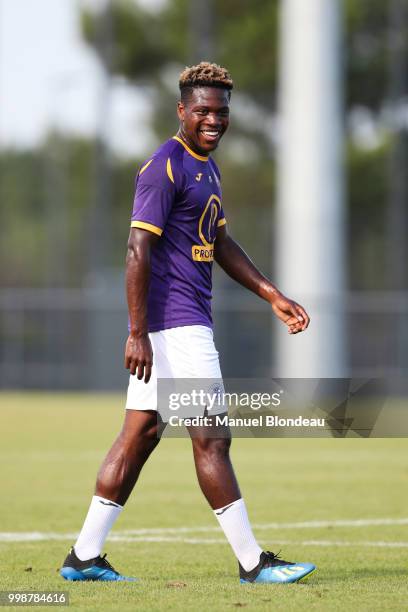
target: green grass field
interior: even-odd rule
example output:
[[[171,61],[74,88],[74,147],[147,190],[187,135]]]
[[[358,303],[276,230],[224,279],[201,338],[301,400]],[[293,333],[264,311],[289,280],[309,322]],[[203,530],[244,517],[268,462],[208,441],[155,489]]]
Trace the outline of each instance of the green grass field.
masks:
[[[129,503],[105,545],[109,560],[123,573],[140,577],[140,583],[67,583],[59,577],[58,570],[76,533],[80,528],[93,491],[96,470],[122,422],[124,397],[113,395],[82,395],[0,394],[1,457],[0,550],[0,590],[69,590],[71,607],[77,610],[227,610],[231,609],[299,611],[312,610],[408,610],[408,521],[400,521],[408,516],[408,439],[363,440],[321,439],[234,440],[233,459],[255,532],[266,549],[281,550],[284,559],[315,562],[319,569],[305,584],[266,586],[242,586],[238,583],[236,562],[196,484],[189,440],[164,439],[147,465]],[[315,521],[315,525],[287,525]],[[34,531],[43,539],[32,541]],[[339,525],[334,521],[349,521]]]

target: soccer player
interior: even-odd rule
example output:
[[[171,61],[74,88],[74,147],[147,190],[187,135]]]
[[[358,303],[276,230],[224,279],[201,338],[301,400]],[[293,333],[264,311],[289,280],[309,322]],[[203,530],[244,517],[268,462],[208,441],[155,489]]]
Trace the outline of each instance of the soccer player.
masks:
[[[129,316],[129,334],[125,351],[125,366],[131,371],[123,428],[106,457],[98,474],[95,493],[78,539],[65,560],[61,575],[68,580],[134,580],[117,573],[101,553],[106,537],[123,508],[147,459],[158,443],[164,426],[157,411],[157,381],[161,378],[195,378],[221,380],[218,355],[213,342],[211,307],[211,275],[213,259],[236,281],[270,303],[273,312],[287,327],[290,334],[296,334],[308,328],[309,316],[299,304],[283,295],[271,282],[260,273],[245,253],[229,234],[222,204],[220,173],[210,154],[218,145],[229,124],[229,107],[233,83],[227,70],[215,64],[202,62],[181,72],[179,84],[181,95],[177,108],[180,125],[178,133],[163,144],[143,164],[137,175],[127,259],[126,280]],[[255,539],[229,456],[230,434],[228,427],[220,426],[209,436],[207,428],[189,426],[194,459],[199,484],[237,558],[241,582],[283,583],[299,581],[315,569],[313,564],[287,562],[270,552],[263,551]]]

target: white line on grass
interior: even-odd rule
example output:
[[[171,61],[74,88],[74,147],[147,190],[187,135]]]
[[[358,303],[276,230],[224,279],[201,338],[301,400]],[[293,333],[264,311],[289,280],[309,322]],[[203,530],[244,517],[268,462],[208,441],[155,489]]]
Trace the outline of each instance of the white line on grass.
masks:
[[[361,541],[315,540],[295,541],[297,540],[277,540],[273,539],[272,543],[276,545],[295,546],[341,547],[367,547],[408,548],[408,542],[400,541]],[[107,539],[112,542],[139,543],[179,543],[197,545],[215,545],[226,544],[226,540],[222,538],[206,539],[208,538],[188,538],[173,536],[130,536],[112,535]],[[17,542],[63,540],[75,541],[77,534],[66,534],[31,532],[21,533],[0,533],[0,542],[4,542],[13,543]],[[260,544],[266,544],[270,545],[271,541],[258,540]]]
[[[395,519],[387,518],[379,519],[336,520],[281,523],[254,524],[253,528],[257,530],[305,529],[316,528],[345,527],[379,526],[408,525],[408,518]],[[195,527],[161,528],[126,530],[120,532],[121,535],[137,535],[160,534],[170,534],[219,532],[221,528],[210,526],[199,526]]]
[[[133,542],[155,542],[159,543],[172,542],[191,544],[223,544],[226,540],[218,538],[185,538],[183,534],[206,533],[220,533],[220,528],[211,526],[198,526],[196,527],[158,528],[116,531],[110,537],[110,541]],[[298,522],[288,523],[274,523],[254,525],[254,529],[261,530],[305,529],[339,527],[390,526],[408,524],[408,518],[394,519],[388,518],[380,519],[366,519]],[[16,542],[61,540],[76,541],[77,533],[33,532],[0,532],[0,542]],[[323,540],[289,541],[279,541],[273,540],[274,544],[283,545],[324,546],[358,546],[381,547],[408,547],[408,542],[376,542],[364,541],[358,542]]]
[[[312,540],[301,541],[287,540],[277,540],[273,539],[272,543],[276,545],[282,545],[287,546],[291,545],[300,546],[315,546],[328,547],[332,546],[345,547],[378,547],[401,548],[408,548],[408,542],[361,541],[354,542],[348,541]],[[133,537],[111,536],[110,541],[131,542],[144,542],[167,543],[173,543],[196,544],[202,545],[223,544],[227,543],[225,539],[207,539],[172,537]],[[271,545],[271,540],[257,540],[261,544]]]

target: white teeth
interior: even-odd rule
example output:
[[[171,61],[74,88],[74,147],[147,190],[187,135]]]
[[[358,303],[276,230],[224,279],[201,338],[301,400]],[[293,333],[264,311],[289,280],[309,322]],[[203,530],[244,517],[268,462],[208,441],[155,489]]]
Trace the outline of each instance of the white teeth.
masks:
[[[215,132],[211,131],[203,131],[204,134],[210,136],[217,136],[218,134],[218,133],[216,130]]]

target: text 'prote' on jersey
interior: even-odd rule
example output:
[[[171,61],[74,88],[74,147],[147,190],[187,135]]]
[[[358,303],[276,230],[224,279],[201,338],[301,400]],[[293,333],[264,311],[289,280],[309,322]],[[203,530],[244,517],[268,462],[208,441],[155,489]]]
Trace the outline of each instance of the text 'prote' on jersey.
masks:
[[[226,223],[221,201],[220,173],[214,161],[209,157],[200,156],[193,151],[178,137],[173,137],[158,148],[154,154],[143,164],[136,178],[136,186],[131,225],[157,234],[160,238],[152,250],[151,263],[151,280],[149,288],[148,305],[149,331],[157,331],[173,327],[198,324],[212,327],[211,305],[212,275],[212,266],[217,228]]]

